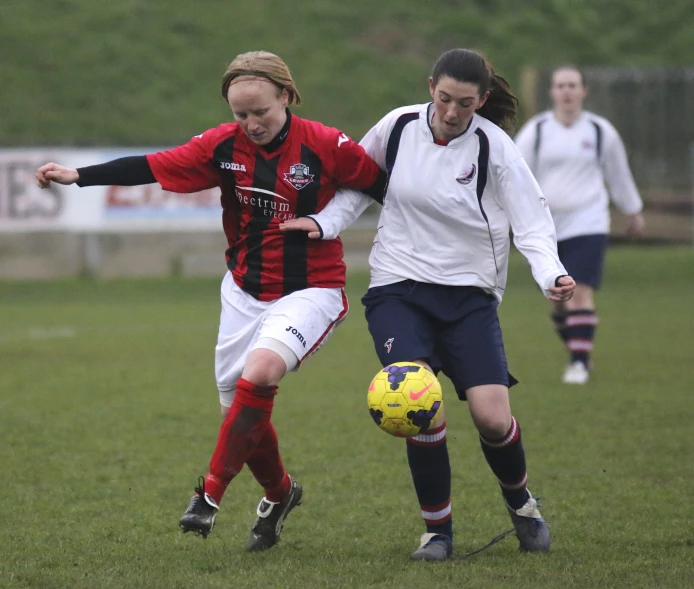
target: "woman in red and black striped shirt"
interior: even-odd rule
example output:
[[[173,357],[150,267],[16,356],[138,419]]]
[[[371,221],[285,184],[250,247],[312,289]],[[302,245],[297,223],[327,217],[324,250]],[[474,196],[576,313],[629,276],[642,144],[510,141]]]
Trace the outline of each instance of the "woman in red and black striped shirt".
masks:
[[[228,270],[221,287],[222,308],[215,362],[216,377],[224,418],[210,467],[179,523],[182,529],[205,537],[212,529],[226,487],[246,463],[265,490],[248,542],[248,550],[263,550],[276,544],[286,515],[301,501],[302,487],[285,471],[278,449],[277,435],[270,420],[278,383],[287,372],[298,368],[303,360],[318,349],[347,312],[343,250],[340,239],[310,240],[305,234],[280,232],[280,222],[320,212],[341,187],[360,189],[382,202],[386,176],[358,144],[340,131],[293,115],[287,107],[300,104],[300,96],[286,64],[276,55],[263,51],[241,54],[234,59],[222,78],[222,95],[231,107],[235,121],[210,129],[177,148],[144,156],[129,157],[76,170],[50,162],[36,171],[38,185],[46,189],[52,181],[62,184],[127,186],[159,182],[166,191],[191,192],[220,187],[224,229],[227,239],[226,259]]]

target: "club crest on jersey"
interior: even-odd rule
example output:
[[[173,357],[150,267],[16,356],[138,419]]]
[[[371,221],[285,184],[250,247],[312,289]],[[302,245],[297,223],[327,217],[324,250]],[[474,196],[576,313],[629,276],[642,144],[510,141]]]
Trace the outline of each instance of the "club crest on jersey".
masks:
[[[301,190],[313,181],[314,175],[309,173],[309,168],[306,164],[298,163],[290,166],[290,170],[288,173],[284,173],[284,179],[298,190]]]
[[[460,176],[456,178],[457,182],[463,185],[467,185],[472,181],[474,177],[476,172],[476,168],[475,164],[471,164],[471,166],[464,171]]]
[[[387,353],[390,353],[391,351],[394,340],[395,339],[391,337],[385,342],[384,346],[387,350]]]

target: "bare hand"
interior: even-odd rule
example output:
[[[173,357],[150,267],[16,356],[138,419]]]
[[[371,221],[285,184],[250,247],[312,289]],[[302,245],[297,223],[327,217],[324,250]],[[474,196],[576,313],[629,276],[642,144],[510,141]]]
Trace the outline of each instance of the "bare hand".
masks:
[[[557,282],[560,286],[554,286],[547,289],[550,293],[549,300],[556,302],[564,302],[569,300],[573,295],[576,285],[575,281],[569,276],[560,277]]]
[[[645,228],[645,221],[644,217],[642,213],[637,213],[628,217],[627,224],[626,232],[628,236],[632,237],[636,237],[641,236]]]
[[[35,174],[38,187],[43,189],[49,187],[52,181],[64,185],[69,185],[79,181],[79,175],[76,169],[66,167],[52,162],[39,167]]]
[[[303,231],[308,232],[309,239],[320,239],[321,235],[320,228],[316,221],[309,217],[300,217],[281,222],[278,228],[282,231]]]

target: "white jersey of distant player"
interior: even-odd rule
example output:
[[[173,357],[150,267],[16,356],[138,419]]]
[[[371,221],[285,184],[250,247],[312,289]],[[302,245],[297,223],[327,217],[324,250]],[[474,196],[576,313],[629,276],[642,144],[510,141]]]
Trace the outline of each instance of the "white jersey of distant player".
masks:
[[[387,170],[386,155],[389,139],[397,121],[409,114],[413,117],[403,128],[369,260],[371,268],[371,288],[408,279],[428,283],[480,287],[500,300],[505,289],[510,241],[509,229],[513,228],[514,242],[530,263],[534,278],[546,294],[558,275],[567,274],[557,257],[554,225],[540,189],[511,138],[495,124],[475,114],[467,130],[444,146],[436,144],[431,127],[432,103],[398,108],[387,115],[359,142],[383,170]],[[341,189],[321,213],[313,216],[321,226],[325,238],[332,238],[355,220],[373,202],[360,192]]]
[[[535,176],[547,200],[555,223],[558,240],[564,240],[581,235],[598,234],[608,234],[610,229],[609,197],[624,214],[630,215],[642,211],[642,202],[629,167],[624,145],[617,131],[607,120],[592,113],[583,111],[577,121],[567,127],[558,120],[550,110],[534,116],[522,127],[515,139],[517,145]]]

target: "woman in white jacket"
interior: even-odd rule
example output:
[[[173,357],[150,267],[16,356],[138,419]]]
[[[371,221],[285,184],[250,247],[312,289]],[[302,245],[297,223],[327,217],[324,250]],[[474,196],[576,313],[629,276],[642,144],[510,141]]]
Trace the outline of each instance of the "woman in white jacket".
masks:
[[[458,48],[444,53],[435,64],[428,84],[433,102],[399,108],[386,115],[360,142],[389,178],[377,231],[370,257],[371,286],[362,300],[379,360],[384,366],[401,361],[414,361],[435,372],[442,371],[451,379],[460,398],[466,401],[479,434],[484,455],[498,480],[523,551],[548,550],[550,542],[548,529],[526,487],[526,466],[519,425],[511,413],[508,388],[517,382],[509,374],[496,310],[505,289],[511,227],[516,245],[528,260],[537,283],[550,301],[568,301],[576,285],[558,259],[553,223],[541,191],[521,155],[505,130],[514,122],[517,102],[505,82],[477,52]],[[446,560],[452,553],[451,476],[443,414],[426,432],[406,440],[408,459],[426,530],[412,560]],[[283,223],[283,230],[306,230],[312,238],[333,238],[358,217],[372,201],[359,192],[341,190],[320,214]]]
[[[541,113],[530,119],[521,129],[514,140],[533,172],[547,200],[556,227],[560,260],[578,284],[572,301],[554,303],[552,317],[555,327],[571,356],[562,380],[569,384],[585,384],[589,377],[590,359],[598,317],[595,308],[593,292],[600,287],[605,252],[610,228],[609,202],[610,197],[620,210],[628,216],[627,234],[638,235],[644,230],[643,206],[628,164],[625,148],[616,129],[605,119],[582,109],[583,101],[587,93],[583,74],[574,66],[563,66],[553,72],[550,92],[554,110]]]

